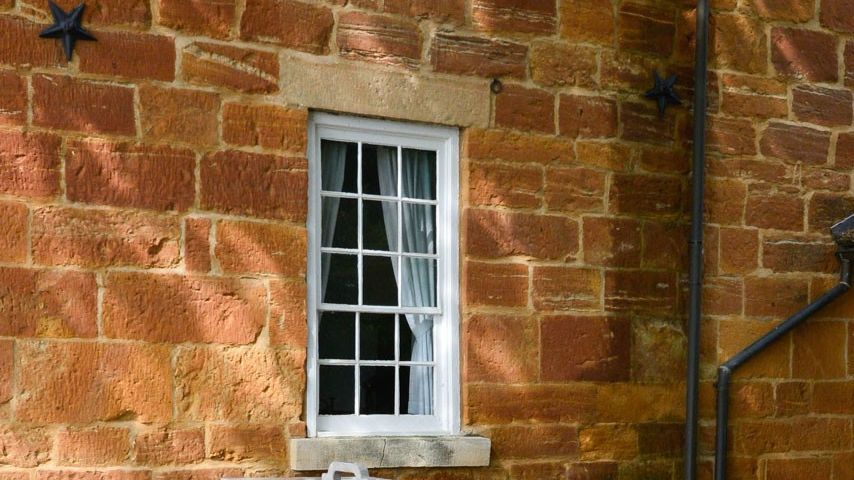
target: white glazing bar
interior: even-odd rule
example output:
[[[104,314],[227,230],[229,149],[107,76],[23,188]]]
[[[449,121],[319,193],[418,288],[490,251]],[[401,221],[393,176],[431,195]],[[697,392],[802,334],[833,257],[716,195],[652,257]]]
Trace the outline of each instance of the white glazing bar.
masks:
[[[400,415],[400,370],[399,361],[400,363],[400,351],[399,347],[400,339],[400,319],[399,315],[394,315],[394,349],[395,371],[395,408],[394,415]]]
[[[404,221],[402,211],[402,203],[400,200],[403,194],[402,189],[402,174],[403,166],[402,147],[398,145],[397,150],[397,203],[396,203],[398,219],[397,226],[397,252],[403,252],[403,247],[402,242]],[[395,261],[397,262],[398,266],[397,270],[398,274],[397,303],[398,306],[403,306],[402,295],[404,285],[403,281],[404,277],[402,257],[398,257]]]
[[[399,194],[396,196],[385,196],[373,194],[361,194],[349,192],[324,191],[320,194],[324,197],[330,197],[348,199],[356,199],[361,198],[365,200],[380,201],[386,201],[390,202],[398,200],[402,200],[408,203],[427,205],[438,205],[438,200],[422,199],[406,197]]]
[[[363,146],[363,142],[358,142],[357,147],[357,191],[358,195],[357,216],[357,246],[360,253],[358,255],[358,276],[357,280],[358,288],[358,305],[362,305],[363,301],[364,284],[363,271],[363,257],[362,253],[363,247],[363,211],[362,188],[362,168]],[[360,382],[359,353],[359,334],[360,312],[357,312],[355,316],[356,325],[355,326],[355,353],[356,365],[354,369],[354,413],[359,416],[360,410],[360,394],[361,386]]]
[[[324,253],[345,254],[349,255],[366,254],[371,256],[392,257],[398,256],[397,252],[382,251],[366,249],[364,250],[343,248],[341,247],[322,247],[320,252]],[[409,258],[417,258],[437,260],[439,259],[439,254],[410,253],[406,253],[402,256]]]
[[[358,415],[360,411],[360,389],[361,391],[360,379],[360,313],[357,312],[355,316],[356,325],[355,326],[355,369],[354,402],[354,412]]]
[[[346,312],[380,313],[391,314],[397,313],[427,315],[436,315],[441,314],[440,309],[435,307],[403,307],[366,305],[362,306],[342,304],[321,303],[317,310],[321,311]]]
[[[396,362],[393,360],[360,360],[357,362],[356,360],[336,359],[319,359],[318,362],[320,365],[343,366],[356,366],[358,362],[358,366],[377,366],[392,367],[398,364],[401,366],[422,366],[431,367],[435,365],[436,361],[423,361],[419,362],[415,361],[404,361]]]
[[[363,242],[362,234],[363,226],[363,207],[361,195],[362,191],[362,152],[363,146],[360,141],[357,146],[357,190],[358,194],[357,199],[357,247],[359,252],[357,262],[357,283],[358,295],[357,304],[362,306],[363,300],[363,256],[362,258]]]

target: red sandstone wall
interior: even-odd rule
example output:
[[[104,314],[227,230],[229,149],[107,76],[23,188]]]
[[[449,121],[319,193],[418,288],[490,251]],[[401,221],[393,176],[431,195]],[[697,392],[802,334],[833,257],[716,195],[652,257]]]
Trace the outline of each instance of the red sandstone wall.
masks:
[[[421,83],[450,80],[486,90],[493,76],[505,82],[502,94],[482,97],[490,119],[463,125],[462,192],[463,430],[493,439],[492,466],[484,469],[380,471],[396,478],[679,479],[683,407],[685,234],[690,116],[686,109],[671,109],[662,120],[640,94],[651,86],[650,70],[679,74],[680,93],[690,102],[693,18],[689,3],[597,0],[221,0],[88,0],[87,23],[100,41],[80,44],[76,60],[67,66],[56,43],[35,38],[48,19],[42,1],[0,0],[0,430],[0,480],[207,480],[226,474],[287,474],[287,438],[304,435],[306,130],[309,101],[288,104],[280,98],[302,98],[282,77],[292,65],[358,66],[372,76],[401,75]],[[852,31],[845,0],[825,0],[817,17],[814,3],[723,1],[716,3],[709,161],[704,413],[710,415],[714,365],[835,281],[826,225],[854,210],[849,177],[854,150],[851,122]],[[737,381],[733,466],[740,479],[852,478],[852,308],[840,306],[755,362]],[[365,113],[364,101],[342,94],[337,112]],[[384,116],[409,119],[392,97]]]

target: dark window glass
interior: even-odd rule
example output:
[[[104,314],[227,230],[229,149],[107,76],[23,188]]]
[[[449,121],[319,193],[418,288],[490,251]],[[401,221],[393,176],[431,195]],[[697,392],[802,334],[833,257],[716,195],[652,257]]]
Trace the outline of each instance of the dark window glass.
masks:
[[[350,366],[331,366],[321,365],[319,368],[319,413],[322,415],[350,415],[355,413],[354,408],[355,383],[354,374],[354,367]]]
[[[360,369],[361,396],[360,394],[360,414],[394,414],[395,388],[395,367],[362,366]]]
[[[320,314],[319,337],[319,357],[322,359],[340,359],[351,360],[355,359],[355,314],[348,312],[323,312]]]

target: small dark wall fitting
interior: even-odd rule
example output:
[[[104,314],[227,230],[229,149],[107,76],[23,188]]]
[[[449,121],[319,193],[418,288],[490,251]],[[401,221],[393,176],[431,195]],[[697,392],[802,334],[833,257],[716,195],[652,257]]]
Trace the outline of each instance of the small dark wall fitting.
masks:
[[[738,368],[778,339],[792,330],[827,305],[850,289],[851,283],[851,264],[854,259],[854,214],[830,228],[833,238],[838,245],[837,256],[840,263],[840,282],[813,302],[783,322],[720,366],[718,370],[716,418],[715,473],[715,480],[725,480],[727,461],[727,432],[729,412],[729,391],[731,375]]]
[[[648,99],[656,100],[660,117],[663,117],[668,106],[681,105],[682,101],[674,89],[677,79],[677,75],[671,75],[665,79],[661,78],[657,71],[653,71],[653,76],[654,84],[653,88],[647,91],[644,96]]]
[[[42,38],[57,38],[61,39],[64,52],[68,61],[72,59],[74,47],[77,40],[85,40],[94,41],[97,39],[89,33],[86,29],[82,27],[82,15],[86,5],[82,3],[67,13],[52,1],[49,1],[49,5],[55,24],[40,32],[39,36]]]

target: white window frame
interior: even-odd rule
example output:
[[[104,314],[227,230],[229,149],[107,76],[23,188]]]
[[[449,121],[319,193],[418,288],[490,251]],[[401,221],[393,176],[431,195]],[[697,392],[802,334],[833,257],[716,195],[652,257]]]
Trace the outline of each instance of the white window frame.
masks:
[[[309,119],[309,136],[308,153],[309,167],[308,254],[307,282],[308,288],[308,332],[306,408],[306,422],[309,437],[392,435],[454,435],[460,433],[459,249],[459,131],[455,128],[312,112]],[[328,140],[379,145],[394,145],[406,148],[436,151],[437,244],[438,262],[437,308],[428,310],[439,313],[434,318],[434,392],[433,415],[404,416],[384,415],[319,415],[318,369],[318,312],[321,283],[320,266],[321,186],[320,152],[321,140]]]

